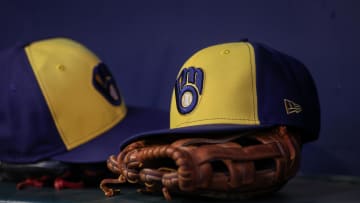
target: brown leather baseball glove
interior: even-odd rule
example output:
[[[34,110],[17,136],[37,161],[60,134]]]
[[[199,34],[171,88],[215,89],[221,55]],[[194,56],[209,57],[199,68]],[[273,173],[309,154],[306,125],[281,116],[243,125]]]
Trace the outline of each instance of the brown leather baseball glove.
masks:
[[[118,183],[138,183],[145,186],[142,192],[157,192],[161,191],[167,200],[171,199],[170,193],[175,194],[199,195],[228,198],[257,196],[274,192],[278,190],[291,178],[297,173],[299,167],[301,142],[299,137],[300,133],[283,126],[270,129],[245,132],[237,134],[223,135],[209,138],[204,136],[186,138],[182,137],[175,140],[164,139],[160,141],[155,139],[136,141],[128,145],[116,156],[111,156],[108,160],[108,168],[113,172],[120,175],[118,179],[104,179],[100,185],[106,196],[112,196],[117,191],[114,187]]]

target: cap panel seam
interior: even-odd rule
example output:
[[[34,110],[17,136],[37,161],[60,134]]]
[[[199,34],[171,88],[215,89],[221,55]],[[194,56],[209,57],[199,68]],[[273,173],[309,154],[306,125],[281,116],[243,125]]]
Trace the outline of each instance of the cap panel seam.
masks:
[[[44,97],[50,111],[53,119],[57,128],[60,132],[59,131],[60,137],[64,140],[66,140],[67,139],[62,136],[63,135],[63,131],[56,121],[57,120],[57,116],[55,112],[53,111],[53,107],[51,101],[49,100],[51,100],[47,93],[47,89],[43,82],[42,81],[41,77],[38,72],[33,66],[36,66],[35,62],[31,48],[30,49],[31,43],[29,46],[25,48],[25,49],[28,54],[28,55],[32,70],[36,77],[36,80],[39,85],[41,91]]]
[[[251,72],[251,87],[252,91],[254,94],[252,96],[253,108],[253,117],[255,118],[254,120],[259,122],[260,124],[260,121],[257,114],[258,114],[257,93],[257,89],[256,86],[254,88],[254,84],[256,85],[256,63],[255,66],[255,74],[253,68],[254,67],[253,60],[253,55],[251,51],[250,44],[248,43],[246,43],[246,45],[248,48],[250,58]],[[254,81],[255,78],[255,83]],[[256,100],[257,102],[255,102]]]

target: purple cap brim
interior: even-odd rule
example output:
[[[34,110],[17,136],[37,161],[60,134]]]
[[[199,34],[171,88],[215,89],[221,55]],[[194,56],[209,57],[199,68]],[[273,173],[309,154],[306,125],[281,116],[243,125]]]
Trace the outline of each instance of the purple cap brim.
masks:
[[[151,131],[140,133],[128,138],[121,143],[120,149],[122,149],[132,142],[143,139],[152,138],[150,139],[164,138],[171,139],[171,137],[176,137],[178,140],[181,136],[185,137],[189,136],[193,137],[207,135],[208,138],[220,136],[227,134],[242,132],[252,130],[262,129],[269,128],[274,126],[274,124],[268,125],[248,125],[226,124],[213,124],[211,125],[203,125],[184,127],[180,128],[168,129],[162,129]]]

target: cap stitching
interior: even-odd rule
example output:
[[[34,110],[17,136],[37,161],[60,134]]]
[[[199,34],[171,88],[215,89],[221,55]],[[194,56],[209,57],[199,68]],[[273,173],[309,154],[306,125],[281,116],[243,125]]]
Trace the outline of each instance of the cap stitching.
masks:
[[[201,121],[216,120],[222,119],[233,120],[242,120],[253,121],[257,121],[255,120],[247,119],[233,118],[229,118],[223,117],[225,118],[215,118],[203,119],[194,121],[190,121],[179,123],[181,124],[176,125],[176,127],[178,127],[184,124],[193,123]]]
[[[252,64],[253,58],[252,54],[251,53],[250,46],[249,48],[249,43],[246,43],[246,45],[248,48],[250,57],[251,71],[251,88],[253,93],[254,91],[254,83],[253,79],[254,81],[253,74],[254,76],[253,70],[254,64]],[[254,93],[252,96],[253,109],[254,107],[253,112],[253,117],[256,118],[256,113],[258,112],[255,112],[255,103],[254,101],[256,100],[255,95]],[[256,76],[256,71],[255,73],[255,78]],[[258,93],[256,92],[255,92],[256,94]],[[259,118],[258,119],[259,121]]]

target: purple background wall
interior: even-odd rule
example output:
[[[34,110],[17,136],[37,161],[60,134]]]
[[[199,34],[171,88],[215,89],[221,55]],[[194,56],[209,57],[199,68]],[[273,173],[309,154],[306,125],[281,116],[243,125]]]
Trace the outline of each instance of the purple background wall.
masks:
[[[360,135],[356,130],[360,123],[359,93],[360,51],[356,48],[360,47],[360,0],[306,0],[302,1],[288,0],[219,0],[215,1],[207,0],[126,0],[109,0],[105,1],[85,0],[81,1],[71,0],[56,1],[42,0],[23,1],[17,0],[2,0],[0,4],[0,48],[9,46],[19,40],[30,40],[53,36],[69,37],[84,44],[92,50],[109,65],[128,104],[154,107],[168,110],[170,102],[171,89],[178,70],[187,58],[198,49],[214,44],[248,38],[254,41],[262,42],[296,57],[306,64],[312,73],[318,88],[322,111],[322,129],[320,139],[304,147],[303,156],[302,172],[309,174],[333,174],[360,175],[359,147]]]

